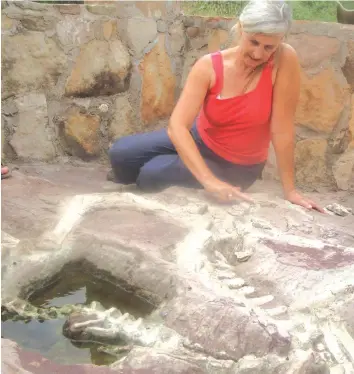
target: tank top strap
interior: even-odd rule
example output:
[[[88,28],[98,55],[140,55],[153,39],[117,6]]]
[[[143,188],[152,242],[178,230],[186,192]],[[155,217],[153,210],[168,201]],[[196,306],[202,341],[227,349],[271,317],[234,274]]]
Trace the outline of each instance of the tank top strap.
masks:
[[[215,82],[213,86],[210,91],[211,93],[216,94],[220,93],[222,89],[223,85],[223,60],[222,56],[221,51],[216,51],[211,54],[211,56],[213,67],[215,74]]]

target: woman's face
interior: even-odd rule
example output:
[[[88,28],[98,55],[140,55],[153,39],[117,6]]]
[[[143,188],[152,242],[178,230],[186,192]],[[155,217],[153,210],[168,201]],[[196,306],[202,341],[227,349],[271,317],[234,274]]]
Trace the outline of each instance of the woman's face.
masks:
[[[282,41],[284,34],[274,34],[270,35],[258,33],[257,34],[253,34],[242,32],[240,41],[239,45],[240,49],[245,65],[254,68],[268,61],[270,57],[276,50]]]

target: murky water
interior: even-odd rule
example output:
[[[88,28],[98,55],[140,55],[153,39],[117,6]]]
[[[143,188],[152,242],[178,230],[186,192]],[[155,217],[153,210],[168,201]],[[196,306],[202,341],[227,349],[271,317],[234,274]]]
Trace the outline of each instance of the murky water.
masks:
[[[31,295],[30,302],[36,306],[47,307],[54,306],[58,307],[68,304],[79,304],[86,305],[94,301],[100,302],[105,308],[116,307],[122,312],[127,312],[137,317],[143,317],[152,312],[155,307],[145,300],[137,297],[132,293],[114,285],[108,281],[104,281],[94,277],[75,266],[64,269],[55,279],[50,281],[50,286]],[[16,341],[23,349],[38,351],[45,357],[55,362],[63,364],[92,363],[98,365],[108,365],[117,360],[117,357],[98,351],[99,344],[89,343],[73,343],[62,334],[62,328],[66,318],[49,320],[42,322],[35,320],[28,322],[7,320],[2,315],[2,337]]]

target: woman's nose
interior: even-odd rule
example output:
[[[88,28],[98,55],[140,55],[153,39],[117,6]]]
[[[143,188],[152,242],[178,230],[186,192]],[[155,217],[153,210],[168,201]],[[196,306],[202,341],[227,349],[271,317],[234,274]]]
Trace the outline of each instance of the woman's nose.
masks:
[[[256,59],[261,59],[263,55],[263,52],[261,48],[259,47],[260,48],[256,48],[253,52],[253,58]]]

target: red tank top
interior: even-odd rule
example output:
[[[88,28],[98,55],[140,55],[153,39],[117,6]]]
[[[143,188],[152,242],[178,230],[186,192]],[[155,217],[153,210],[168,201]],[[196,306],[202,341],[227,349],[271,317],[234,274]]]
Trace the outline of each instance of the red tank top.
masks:
[[[270,120],[272,104],[272,94],[273,90],[272,77],[272,70],[273,64],[271,58],[265,66],[262,71],[260,79],[255,89],[244,94],[230,98],[222,99],[218,98],[223,86],[223,58],[220,51],[211,54],[211,56],[216,78],[215,84],[209,91],[197,119],[197,128],[200,135],[205,144],[218,155],[232,163],[248,165],[263,162],[267,159],[270,142]]]

